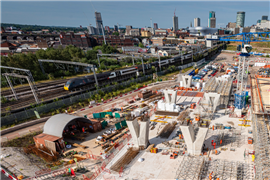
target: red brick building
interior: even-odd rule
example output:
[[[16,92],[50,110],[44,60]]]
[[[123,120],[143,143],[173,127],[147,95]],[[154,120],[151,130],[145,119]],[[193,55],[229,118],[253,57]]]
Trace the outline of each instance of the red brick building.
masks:
[[[60,41],[62,45],[73,45],[77,47],[82,47],[86,48],[95,46],[95,43],[94,39],[87,34],[85,33],[72,33],[74,32],[67,33],[61,32],[60,35]]]
[[[117,45],[118,47],[127,46],[133,46],[138,44],[137,41],[136,41],[129,37],[125,37],[113,36],[107,36],[106,39],[106,43],[110,44],[111,46],[115,46]],[[102,45],[104,40],[103,36],[99,36],[94,38],[96,39],[98,45]]]

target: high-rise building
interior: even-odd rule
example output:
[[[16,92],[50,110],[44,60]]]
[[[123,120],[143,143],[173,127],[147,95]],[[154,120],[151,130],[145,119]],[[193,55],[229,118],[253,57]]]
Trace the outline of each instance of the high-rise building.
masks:
[[[192,22],[190,22],[190,27],[192,27]]]
[[[258,21],[257,19],[257,23],[261,23],[261,22],[260,18]]]
[[[102,22],[101,13],[99,12],[95,12],[96,25],[97,33],[98,34],[102,35],[100,34],[102,34],[103,23]]]
[[[96,28],[90,25],[91,26],[87,26],[88,32],[89,34],[93,35],[97,34],[96,30],[97,32]]]
[[[118,26],[116,25],[114,25],[114,31],[118,31]]]
[[[196,27],[200,26],[200,18],[194,18],[194,27]]]
[[[211,18],[215,18],[215,12],[214,11],[210,11],[209,13],[208,26],[209,27],[211,27],[210,24],[211,21],[210,20]]]
[[[178,17],[177,16],[173,16],[173,31],[177,31],[178,29]]]
[[[154,23],[154,28],[155,30],[158,29],[158,24],[156,23]]]
[[[261,20],[266,20],[267,21],[268,20],[268,16],[265,15],[264,17],[263,15]]]
[[[244,27],[245,17],[245,12],[237,12],[236,25],[236,27],[240,27],[238,26],[243,27]]]
[[[210,28],[216,28],[216,18],[210,18]]]

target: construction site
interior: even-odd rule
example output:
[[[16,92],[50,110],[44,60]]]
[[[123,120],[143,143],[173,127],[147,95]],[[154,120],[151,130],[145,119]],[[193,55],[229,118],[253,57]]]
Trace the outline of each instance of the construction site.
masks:
[[[268,151],[270,147],[269,137],[270,93],[270,59],[263,63],[257,62],[257,58],[241,56],[236,60],[231,54],[222,53],[213,60],[191,70],[187,74],[179,73],[176,79],[162,82],[156,82],[128,93],[120,95],[95,106],[90,104],[88,108],[75,112],[55,115],[46,120],[41,132],[33,136],[34,144],[24,147],[20,154],[33,160],[32,154],[46,161],[38,164],[43,170],[24,171],[20,169],[28,167],[27,163],[19,165],[18,161],[13,167],[16,159],[12,149],[6,148],[1,150],[6,156],[2,157],[2,162],[15,169],[13,174],[19,179],[60,179],[64,176],[82,179],[142,179],[227,180],[241,179],[243,180],[268,179],[270,175],[269,156]]]

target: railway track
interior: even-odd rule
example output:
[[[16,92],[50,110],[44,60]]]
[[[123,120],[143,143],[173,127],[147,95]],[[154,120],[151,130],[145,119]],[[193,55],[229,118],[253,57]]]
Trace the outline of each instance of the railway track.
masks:
[[[1,109],[2,113],[5,112],[9,111],[10,108],[11,112],[16,112],[16,110],[23,109],[35,104],[36,102],[33,95],[30,94],[29,96],[25,96],[16,101],[12,101],[1,105]],[[49,89],[40,93],[38,96],[38,99],[43,103],[51,101],[56,98],[60,96],[59,95],[60,93],[62,97],[63,96],[70,94],[70,92],[63,89],[63,87],[59,87],[54,89],[49,90]]]
[[[67,80],[68,82],[68,79],[64,79],[62,80],[58,80],[46,83],[40,83],[36,85],[38,90],[39,91],[43,90],[47,88],[48,89],[52,87],[50,86],[61,86],[59,85],[63,86],[66,82]],[[14,88],[17,95],[18,96],[27,94],[32,93],[31,89],[29,85],[25,86],[16,88]],[[7,90],[1,91],[1,96],[5,96],[7,98],[11,98],[15,96],[13,94],[10,88],[9,90]]]
[[[41,103],[47,103],[52,102],[53,99],[58,98],[60,99],[69,97],[70,96],[79,94],[87,91],[88,90],[95,89],[95,85],[94,84],[89,87],[89,89],[75,89],[75,92],[73,92],[65,91],[63,87],[65,82],[69,80],[68,79],[64,79],[62,80],[58,80],[51,82],[45,83],[41,83],[37,84],[38,94],[38,98]],[[27,108],[31,107],[31,104],[36,104],[36,102],[29,86],[25,87],[23,87],[15,88],[16,93],[19,98],[19,100],[5,103],[1,106],[2,115],[4,115],[9,112],[13,113],[21,111]],[[1,96],[4,96],[10,99],[14,97],[14,96],[11,90],[6,90],[1,92]],[[123,79],[116,80],[120,83],[128,80],[132,77],[126,77],[128,76],[124,75]],[[104,81],[100,82],[100,86],[106,85],[112,82],[105,80]],[[211,54],[213,53],[212,51]]]

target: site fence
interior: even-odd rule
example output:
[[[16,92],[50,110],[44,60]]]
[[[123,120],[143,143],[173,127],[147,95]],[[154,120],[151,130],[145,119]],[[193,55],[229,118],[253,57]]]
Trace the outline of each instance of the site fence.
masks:
[[[131,134],[126,134],[117,142],[119,143],[114,144],[113,148],[108,152],[106,154],[105,158],[97,155],[93,155],[91,151],[89,151],[86,155],[87,159],[79,161],[77,162],[81,164],[85,164],[89,159],[92,160],[101,161],[101,165],[96,165],[95,167],[94,174],[90,177],[89,178],[84,175],[83,176],[84,180],[93,180],[97,178],[102,172],[105,172],[111,174],[111,171],[105,167],[112,161],[112,160],[120,151],[124,146],[128,144],[129,146],[129,142],[131,138]],[[40,170],[35,172],[35,176],[26,179],[28,180],[41,179],[49,179],[54,178],[57,176],[62,175],[67,173],[66,169],[68,169],[72,167],[77,166],[76,162],[73,163],[65,166],[63,164],[55,167]],[[120,176],[123,171],[121,171],[122,167],[120,170]],[[91,167],[92,165],[88,166]],[[130,147],[132,146],[131,144]]]
[[[114,163],[117,161],[113,162],[112,160],[122,149],[125,145],[128,145],[128,147],[132,147],[132,144],[129,144],[130,139],[132,138],[130,133],[129,135],[125,134],[122,139],[116,144],[114,146],[108,153],[107,151],[106,160],[105,158],[99,167],[98,164],[95,168],[95,172],[92,176],[88,178],[85,176],[84,175],[84,180],[93,180],[97,178],[102,172],[105,172],[111,174],[111,172],[110,170],[106,168],[109,163]],[[123,172],[123,168],[122,166],[119,170],[119,176],[120,178]],[[92,155],[90,153],[89,158],[97,158],[101,159],[101,157],[96,157],[98,156]],[[104,177],[107,175],[104,175],[103,178],[108,179]]]
[[[4,117],[1,117],[1,124],[2,126],[6,125],[10,125],[17,122],[22,121],[29,118],[34,117],[36,116],[35,111],[39,113],[39,114],[44,113],[46,113],[56,109],[71,105],[77,102],[79,102],[88,99],[93,95],[97,94],[99,90],[100,90],[106,93],[107,92],[111,92],[118,87],[123,86],[128,86],[132,83],[140,83],[152,78],[152,75],[146,75],[146,76],[131,80],[107,87],[97,90],[80,94],[81,95],[72,96],[68,98],[63,99],[37,107],[27,110],[9,115]]]
[[[131,80],[107,87],[96,90],[89,92],[83,93],[79,95],[72,96],[68,98],[63,99],[37,107],[22,111],[23,112],[14,113],[10,115],[3,117],[1,117],[1,126],[10,125],[17,122],[22,121],[26,119],[31,118],[36,116],[35,111],[39,113],[39,114],[43,113],[47,113],[53,110],[64,107],[65,106],[69,106],[77,102],[79,102],[88,99],[93,95],[98,93],[99,90],[103,91],[104,92],[111,92],[117,88],[121,86],[128,86],[132,83],[137,82],[135,83],[140,83],[144,81],[152,79],[152,75],[146,75],[146,76]],[[204,57],[202,60],[196,62],[192,62],[181,66],[178,66],[177,69],[180,70],[190,67],[196,64],[199,65],[205,62],[205,61]],[[169,71],[165,70],[157,73],[159,76],[168,73],[168,72]]]

